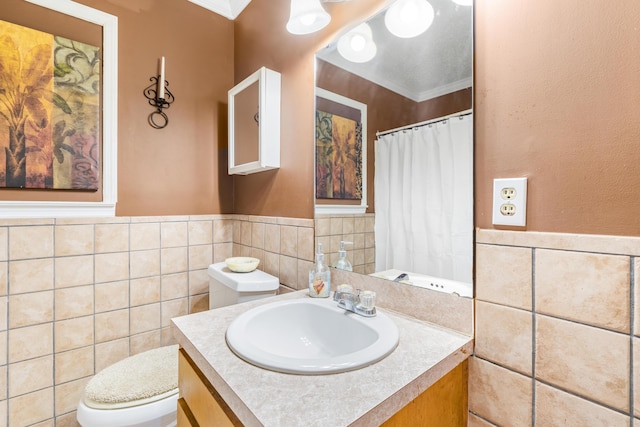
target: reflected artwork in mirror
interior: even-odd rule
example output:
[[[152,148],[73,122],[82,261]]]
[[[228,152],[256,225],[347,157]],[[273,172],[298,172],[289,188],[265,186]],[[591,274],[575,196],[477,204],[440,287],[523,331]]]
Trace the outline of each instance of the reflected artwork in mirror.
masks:
[[[328,91],[367,105],[366,175],[362,178],[368,191],[366,213],[353,213],[353,202],[336,203],[316,198],[316,239],[323,244],[331,266],[336,262],[341,241],[351,242],[347,256],[357,273],[373,275],[395,281],[471,297],[472,291],[473,227],[473,146],[472,83],[473,9],[450,0],[427,0],[434,11],[434,19],[427,29],[412,37],[394,36],[384,21],[389,8],[366,20],[366,31],[362,31],[363,22],[342,30],[335,40],[316,54],[316,87],[320,93]],[[412,2],[397,0],[396,6]],[[367,50],[367,55],[356,53]]]

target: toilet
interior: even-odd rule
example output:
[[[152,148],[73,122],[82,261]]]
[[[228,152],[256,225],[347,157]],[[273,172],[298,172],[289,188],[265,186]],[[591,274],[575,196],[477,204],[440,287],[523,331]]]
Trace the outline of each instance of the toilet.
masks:
[[[167,427],[176,425],[176,416],[178,393],[178,345],[173,345],[150,350],[124,359],[102,370],[91,379],[85,388],[84,396],[79,402],[77,410],[77,420],[82,427],[150,426]]]
[[[241,303],[272,296],[276,294],[279,287],[279,279],[258,269],[251,272],[243,273],[235,273],[228,269],[225,262],[220,262],[209,266],[208,270],[209,280],[209,308],[211,309]]]
[[[83,427],[173,427],[177,425],[176,417],[178,394],[178,345],[171,345],[147,351],[124,359],[102,370],[89,381],[77,408],[77,421]],[[279,279],[259,270],[246,273],[234,273],[227,268],[225,262],[209,265],[209,309],[216,308],[268,297],[276,295],[279,285]]]

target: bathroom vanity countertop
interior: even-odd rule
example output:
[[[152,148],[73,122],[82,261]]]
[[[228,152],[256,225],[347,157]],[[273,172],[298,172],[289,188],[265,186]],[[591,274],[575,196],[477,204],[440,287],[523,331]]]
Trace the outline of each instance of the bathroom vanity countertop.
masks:
[[[472,338],[444,328],[378,307],[396,322],[400,333],[399,345],[389,356],[374,364],[358,370],[330,375],[296,375],[279,373],[256,367],[237,357],[226,345],[225,334],[227,327],[236,316],[252,308],[278,299],[309,298],[306,290],[207,311],[172,319],[176,339],[245,426],[315,426],[330,427],[379,425],[401,409],[455,367],[470,356],[473,345]]]

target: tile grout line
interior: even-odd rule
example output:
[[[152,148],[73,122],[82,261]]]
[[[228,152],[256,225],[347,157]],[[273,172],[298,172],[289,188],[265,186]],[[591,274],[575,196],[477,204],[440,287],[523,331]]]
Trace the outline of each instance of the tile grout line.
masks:
[[[640,256],[640,255],[631,255],[628,253],[633,251],[600,251],[597,249],[590,249],[568,248],[549,246],[534,246],[523,244],[496,242],[476,242],[477,245],[492,246],[516,248],[533,248],[543,250],[563,252],[580,253],[593,254],[617,256]]]
[[[531,261],[531,281],[532,327],[532,365],[531,369],[532,375],[532,381],[531,385],[532,389],[532,399],[531,414],[532,426],[536,425],[535,411],[536,405],[536,369],[535,371],[537,354],[536,349],[536,313],[535,294],[536,260],[536,248],[532,248]]]
[[[629,352],[629,418],[630,427],[633,427],[634,423],[634,390],[635,386],[634,381],[634,334],[638,331],[635,331],[635,281],[635,270],[634,266],[635,260],[635,256],[630,256],[630,293],[629,298],[630,302],[629,306],[630,310],[630,321]]]
[[[93,234],[94,244],[93,253],[91,254],[91,258],[93,262],[92,274],[93,296],[93,320],[94,318],[93,327],[93,363],[92,376],[96,375],[97,365],[97,353],[96,348],[97,344],[96,339],[97,334],[96,309],[96,277],[95,273],[96,267],[96,257],[97,244],[96,244],[98,236],[97,235],[97,228],[94,223],[93,230]]]
[[[52,379],[52,387],[53,411],[52,418],[54,426],[56,425],[56,411],[55,407],[56,397],[56,380],[55,376],[56,368],[56,326],[57,322],[56,305],[56,285],[55,281],[56,263],[56,238],[58,227],[57,219],[54,219],[54,223],[52,229],[52,242],[53,246],[52,261],[52,272],[53,276],[52,280],[53,304],[52,333],[52,373],[51,371]],[[94,326],[95,328],[95,321]]]
[[[11,277],[9,273],[10,270],[11,256],[10,250],[11,246],[11,236],[10,227],[7,227],[7,264],[6,268],[7,284],[7,299],[5,319],[6,319],[6,337],[5,335],[6,354],[4,379],[5,383],[5,408],[6,413],[5,418],[5,422],[8,427],[9,423],[9,377],[9,338],[11,297],[10,299],[11,291]]]
[[[536,381],[539,383],[558,390],[593,404],[607,409],[618,413],[624,416],[628,416],[629,415],[627,410],[616,407],[610,404],[604,403],[592,397],[587,396],[583,394],[579,394],[572,390],[563,386],[558,385],[543,379],[540,379]]]
[[[127,252],[129,263],[127,282],[128,293],[127,310],[128,321],[127,342],[127,357],[131,356],[131,336],[132,338],[131,329],[131,318],[132,296],[132,283],[130,275],[131,263],[132,234],[132,224],[130,221],[127,225]],[[95,272],[95,266],[94,269]]]

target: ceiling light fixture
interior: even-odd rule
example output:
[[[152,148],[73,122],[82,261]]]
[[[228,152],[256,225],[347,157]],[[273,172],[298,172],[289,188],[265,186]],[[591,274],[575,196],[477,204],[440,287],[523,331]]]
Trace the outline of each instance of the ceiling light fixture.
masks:
[[[299,35],[313,33],[325,27],[330,22],[331,18],[329,14],[324,9],[320,3],[320,0],[291,0],[291,8],[289,20],[285,26],[290,33]]]
[[[463,6],[472,6],[473,4],[473,0],[451,0],[458,5]]]
[[[385,15],[385,24],[388,30],[397,37],[406,38],[411,38],[419,35],[426,31],[432,24],[434,17],[434,10],[430,3],[426,0],[397,0],[387,11]]]
[[[344,35],[338,40],[337,49],[340,54],[346,59],[355,63],[362,63],[370,61],[377,54],[377,46],[373,40],[371,28],[367,23],[362,23]]]

